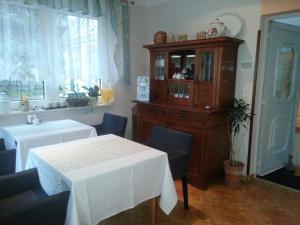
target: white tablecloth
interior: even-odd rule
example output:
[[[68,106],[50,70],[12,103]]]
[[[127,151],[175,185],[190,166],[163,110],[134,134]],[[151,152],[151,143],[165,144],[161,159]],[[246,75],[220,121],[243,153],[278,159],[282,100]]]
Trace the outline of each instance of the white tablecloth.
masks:
[[[71,190],[66,225],[95,225],[106,218],[133,207],[142,202],[160,195],[160,207],[168,215],[177,203],[177,196],[175,187],[170,170],[166,153],[151,148],[114,135],[106,135],[102,136],[32,149],[29,154],[26,168],[37,167],[42,185],[46,192],[51,195],[66,190]]]
[[[17,143],[16,150],[16,171],[20,171],[24,169],[29,150],[32,148],[42,146],[59,143],[65,142],[73,140],[97,136],[96,130],[92,127],[78,122],[73,120],[60,120],[56,121],[43,122],[39,125],[28,125],[26,124],[13,126],[3,127],[3,132],[6,140],[10,143],[16,141]]]

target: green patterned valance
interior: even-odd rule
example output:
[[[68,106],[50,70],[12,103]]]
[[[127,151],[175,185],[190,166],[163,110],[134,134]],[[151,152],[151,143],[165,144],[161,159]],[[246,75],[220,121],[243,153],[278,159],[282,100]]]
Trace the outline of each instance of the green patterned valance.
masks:
[[[129,63],[130,65],[129,58],[129,10],[128,5],[126,5],[122,7],[122,14],[123,22],[122,24],[123,32],[122,36],[123,40],[123,54],[124,60],[123,64],[124,70],[124,80],[129,86],[130,82],[130,74]]]
[[[106,8],[104,16],[109,20],[112,28],[118,40],[116,48],[115,57],[116,64],[119,65],[118,68],[121,72],[121,76],[125,83],[130,84],[129,58],[129,7],[127,3],[120,4],[120,0],[105,0],[105,6]]]
[[[101,12],[101,7],[100,0],[23,0],[25,4],[34,5],[34,4],[43,5],[56,9],[66,9],[71,12],[79,12],[85,15],[89,15],[97,17],[99,17],[102,15]]]

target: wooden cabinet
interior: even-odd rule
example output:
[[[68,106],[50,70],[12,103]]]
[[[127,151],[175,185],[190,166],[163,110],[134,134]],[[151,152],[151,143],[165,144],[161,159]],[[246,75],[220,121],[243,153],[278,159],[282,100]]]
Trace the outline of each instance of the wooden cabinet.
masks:
[[[226,115],[226,108],[232,105],[232,101],[234,97],[235,89],[236,63],[238,46],[244,41],[236,39],[224,37],[200,40],[186,41],[144,46],[150,51],[150,102],[142,102],[134,101],[137,103],[133,109],[133,139],[140,142],[144,142],[150,138],[153,126],[157,125],[171,128],[187,132],[193,134],[193,143],[189,173],[188,175],[191,183],[200,188],[206,188],[209,181],[217,177],[222,173],[223,161],[228,158],[229,146]]]
[[[176,42],[154,45],[146,45],[145,48],[149,49],[150,53],[151,65],[150,70],[151,78],[150,91],[151,101],[155,101],[166,102],[175,104],[192,105],[208,106],[212,108],[219,108],[226,107],[231,105],[234,94],[236,70],[237,52],[238,46],[244,41],[226,37],[214,38],[199,40]]]

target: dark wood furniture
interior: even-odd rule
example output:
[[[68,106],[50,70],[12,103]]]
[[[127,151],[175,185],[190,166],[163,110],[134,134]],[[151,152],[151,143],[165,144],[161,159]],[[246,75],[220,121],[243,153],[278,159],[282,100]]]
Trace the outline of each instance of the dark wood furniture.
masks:
[[[133,140],[140,142],[146,142],[151,136],[152,128],[157,125],[187,132],[193,135],[193,142],[190,166],[188,176],[190,182],[197,187],[202,188],[206,188],[209,181],[219,176],[223,170],[223,161],[228,158],[229,148],[229,144],[226,115],[226,109],[232,105],[235,92],[236,67],[238,46],[243,42],[242,40],[226,37],[205,39],[143,46],[150,50],[150,102],[144,102],[134,101],[137,103],[133,109]]]

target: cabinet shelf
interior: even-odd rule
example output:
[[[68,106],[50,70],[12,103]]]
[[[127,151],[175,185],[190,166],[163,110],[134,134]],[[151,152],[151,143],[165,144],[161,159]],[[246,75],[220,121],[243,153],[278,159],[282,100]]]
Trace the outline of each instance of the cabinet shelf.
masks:
[[[182,79],[168,79],[168,82],[177,83],[194,83],[194,80]]]

